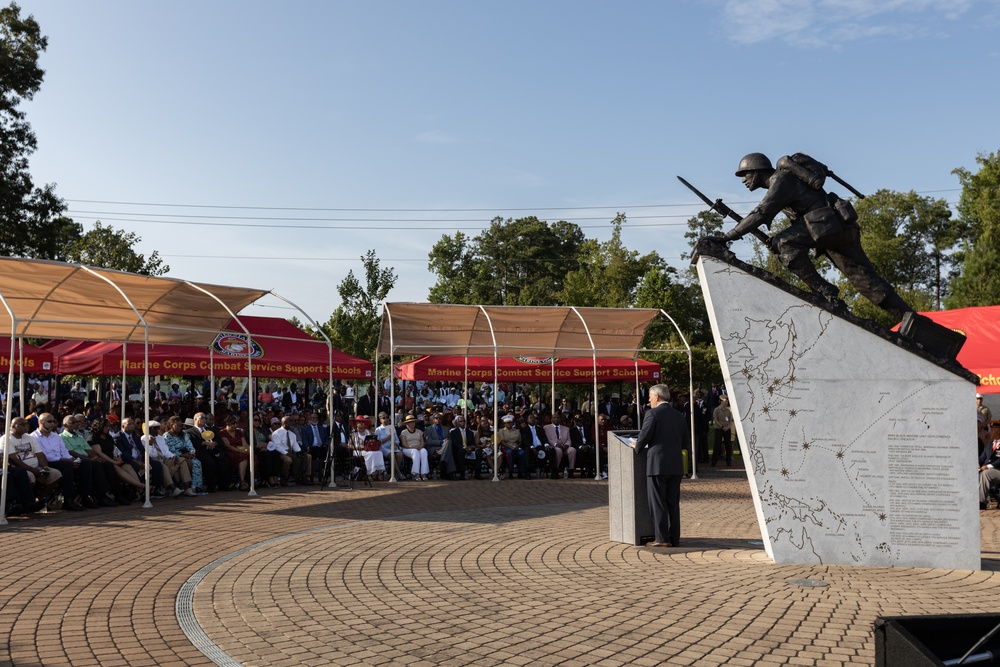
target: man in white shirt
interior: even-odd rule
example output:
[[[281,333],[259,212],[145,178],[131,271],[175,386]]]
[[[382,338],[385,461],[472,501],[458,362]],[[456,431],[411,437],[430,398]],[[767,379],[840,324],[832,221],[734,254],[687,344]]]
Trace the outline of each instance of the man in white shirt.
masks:
[[[42,508],[42,503],[36,502],[33,487],[37,479],[44,483],[46,497],[60,480],[61,474],[58,470],[49,468],[43,452],[36,439],[27,433],[29,423],[22,417],[12,417],[10,432],[0,437],[0,452],[8,456],[8,478],[12,483],[22,511],[33,512]]]
[[[29,482],[33,485],[37,481],[43,481],[48,492],[58,483],[62,476],[58,470],[49,467],[43,451],[36,438],[28,433],[28,422],[23,417],[13,417],[9,433],[0,437],[0,450],[9,457],[9,464],[27,470]]]
[[[281,470],[281,486],[287,486],[291,475],[299,484],[303,483],[304,472],[306,461],[297,438],[290,429],[291,421],[294,417],[286,416],[281,419],[281,427],[276,429],[272,432],[267,448],[274,460],[275,467],[280,464]]]
[[[42,450],[49,468],[61,472],[60,489],[64,496],[63,509],[74,511],[83,510],[81,506],[74,501],[75,496],[79,493],[88,507],[97,508],[96,504],[90,497],[92,490],[92,463],[88,460],[75,457],[68,451],[62,438],[56,431],[57,421],[51,413],[43,413],[39,418],[39,427],[32,434]],[[78,479],[74,485],[74,476]]]

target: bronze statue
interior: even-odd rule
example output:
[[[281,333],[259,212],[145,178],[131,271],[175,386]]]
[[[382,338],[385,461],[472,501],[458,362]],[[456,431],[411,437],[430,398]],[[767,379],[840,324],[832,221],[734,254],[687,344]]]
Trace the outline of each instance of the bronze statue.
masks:
[[[826,254],[856,289],[873,303],[892,315],[898,321],[913,310],[886,280],[878,274],[861,246],[857,214],[850,202],[824,190],[825,178],[830,176],[859,196],[863,196],[829,171],[825,165],[803,154],[782,157],[775,168],[763,153],[751,153],[742,158],[736,173],[750,191],[766,187],[767,191],[760,203],[746,216],[739,220],[738,224],[723,237],[708,240],[728,242],[737,240],[749,233],[764,237],[758,230],[763,225],[769,226],[778,213],[783,211],[791,222],[790,226],[770,238],[767,243],[785,267],[797,276],[813,291],[835,306],[843,307],[838,297],[838,289],[819,274],[809,256],[810,249]]]

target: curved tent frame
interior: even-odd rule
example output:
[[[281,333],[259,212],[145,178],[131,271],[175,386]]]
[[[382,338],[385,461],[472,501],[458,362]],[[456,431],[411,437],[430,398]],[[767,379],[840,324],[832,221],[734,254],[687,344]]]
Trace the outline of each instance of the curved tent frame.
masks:
[[[597,396],[597,358],[638,358],[639,352],[682,352],[687,354],[689,363],[689,393],[693,396],[693,362],[690,346],[674,319],[662,309],[627,309],[560,306],[499,306],[416,303],[385,303],[375,364],[375,389],[378,394],[378,355],[390,355],[390,378],[393,374],[392,357],[399,354],[451,355],[468,357],[493,355],[495,382],[498,358],[509,356],[592,356],[594,367],[593,397],[595,417],[598,413]],[[652,321],[661,315],[670,321],[684,344],[684,349],[647,349],[642,347],[642,341]],[[391,445],[391,481],[397,481],[395,465],[395,438]],[[498,428],[498,392],[493,391],[494,429]],[[494,481],[498,482],[498,447],[494,441]],[[596,447],[596,479],[600,479],[600,448]],[[395,410],[395,382],[390,382],[390,402]],[[694,448],[694,414],[690,419],[691,439]],[[692,479],[696,479],[695,456],[692,450]],[[594,442],[598,443],[598,424],[594,419]]]
[[[268,293],[284,301],[303,314],[311,323],[316,324],[302,309],[281,296],[265,290],[215,285],[168,278],[147,276],[71,263],[0,256],[0,331],[9,325],[11,341],[10,358],[14,355],[15,340],[32,337],[143,343],[145,357],[144,390],[144,424],[149,420],[148,384],[149,374],[148,345],[154,343],[209,346],[230,321],[234,320],[246,331],[236,314]],[[0,525],[6,525],[6,506],[9,458],[4,452],[0,490]],[[149,481],[149,447],[145,448],[146,489],[145,508],[151,507]],[[4,430],[9,436],[12,408],[8,399],[5,413]],[[14,374],[9,371],[7,396],[12,397]],[[248,349],[248,372],[252,389],[252,355]],[[253,392],[249,391],[249,414],[253,413]],[[251,476],[250,495],[255,495]],[[327,340],[332,361],[332,343]],[[253,426],[249,430],[253,447]]]

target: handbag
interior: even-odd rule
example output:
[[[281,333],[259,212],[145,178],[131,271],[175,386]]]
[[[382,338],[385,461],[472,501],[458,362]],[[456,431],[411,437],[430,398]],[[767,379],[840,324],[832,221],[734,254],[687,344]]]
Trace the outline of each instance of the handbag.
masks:
[[[381,445],[377,436],[369,435],[365,437],[363,444],[363,450],[367,452],[373,452],[381,450]]]

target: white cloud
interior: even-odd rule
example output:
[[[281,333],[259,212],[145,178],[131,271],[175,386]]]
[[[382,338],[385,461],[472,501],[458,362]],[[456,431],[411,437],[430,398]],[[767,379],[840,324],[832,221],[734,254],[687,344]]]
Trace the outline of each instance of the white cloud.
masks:
[[[813,48],[832,46],[846,42],[883,36],[894,36],[904,38],[918,37],[942,29],[940,20],[956,20],[971,7],[975,0],[724,0],[724,19],[730,36],[739,43],[751,44],[774,40],[779,40],[798,47]]]
[[[442,131],[436,129],[422,132],[413,137],[413,141],[420,143],[435,144],[453,144],[458,142],[457,138]]]

